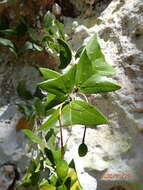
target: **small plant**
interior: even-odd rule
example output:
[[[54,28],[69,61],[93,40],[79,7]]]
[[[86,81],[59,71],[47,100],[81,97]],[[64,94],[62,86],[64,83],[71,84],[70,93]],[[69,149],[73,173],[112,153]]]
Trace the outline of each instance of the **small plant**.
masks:
[[[29,138],[32,143],[29,147],[29,151],[32,151],[33,156],[22,182],[21,187],[33,189],[48,190],[78,190],[82,189],[77,176],[75,165],[73,159],[69,162],[63,159],[66,151],[66,144],[63,144],[63,127],[70,127],[78,124],[85,125],[83,139],[78,150],[79,156],[84,156],[87,154],[88,150],[85,140],[86,130],[86,126],[95,126],[103,124],[108,124],[107,118],[96,108],[88,102],[87,94],[94,94],[114,91],[120,89],[120,86],[111,79],[111,76],[115,74],[115,70],[111,65],[107,64],[104,56],[102,52],[96,36],[93,36],[86,46],[77,51],[77,52],[74,58],[69,47],[65,41],[65,36],[63,30],[63,26],[52,17],[49,12],[45,17],[42,42],[37,42],[38,46],[45,50],[49,50],[55,53],[55,52],[59,54],[60,62],[59,69],[66,69],[58,72],[45,68],[39,68],[40,71],[45,81],[37,84],[37,88],[34,94],[31,94],[26,88],[24,81],[20,82],[17,89],[18,93],[21,98],[25,99],[26,103],[18,105],[20,111],[24,114],[27,121],[33,127],[32,130],[27,129],[23,129],[23,133]],[[59,146],[57,134],[60,133],[60,144]],[[38,144],[35,148],[34,144]]]
[[[48,11],[44,18],[43,24],[42,24],[40,29],[37,29],[37,30],[29,25],[27,20],[26,17],[21,17],[18,24],[15,28],[9,28],[8,24],[4,21],[0,21],[0,45],[7,47],[17,58],[27,51],[49,52],[50,53],[55,54],[59,54],[60,62],[59,69],[64,69],[70,62],[72,58],[72,53],[67,43],[66,42],[66,38],[64,32],[64,25],[57,20],[55,19],[54,15],[53,15]]]

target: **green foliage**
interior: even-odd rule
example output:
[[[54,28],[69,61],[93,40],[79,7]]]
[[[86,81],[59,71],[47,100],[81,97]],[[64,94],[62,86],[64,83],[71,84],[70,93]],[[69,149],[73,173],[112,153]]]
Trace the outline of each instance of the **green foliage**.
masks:
[[[80,92],[87,94],[92,94],[106,92],[114,91],[120,89],[120,86],[115,83],[114,82],[114,81],[109,78],[108,78],[104,76],[100,76],[96,74],[94,75],[93,75],[80,86]]]
[[[40,185],[40,190],[56,190],[56,187],[52,185],[45,183]]]
[[[27,30],[28,30],[27,21],[25,17],[20,17],[20,19],[18,25],[14,28],[10,29],[12,28],[7,28],[3,29],[3,27],[1,28],[0,26],[0,34],[4,36],[5,37],[12,38],[16,38],[18,39],[22,37],[26,34]]]
[[[89,59],[87,55],[87,53],[85,49],[84,49],[77,64],[77,68],[75,82],[76,80],[76,86],[79,88],[81,84],[87,80],[93,73],[92,68],[92,63]]]
[[[61,63],[59,67],[59,69],[64,69],[70,62],[72,58],[72,54],[70,49],[66,42],[65,41],[61,39],[57,39],[59,44],[59,48],[60,58]]]
[[[39,68],[40,71],[43,76],[44,80],[53,79],[57,78],[61,76],[59,73],[49,69],[45,68]]]
[[[84,101],[74,100],[72,101],[66,105],[64,107],[61,112],[61,117],[63,125],[64,126],[70,126],[78,124],[94,126],[102,124],[107,124],[108,122],[108,121],[104,115],[99,112],[96,108],[89,104]],[[59,114],[59,110],[56,110],[51,116],[39,129],[40,130],[45,130],[49,129],[53,127],[59,127],[60,124],[59,123],[58,118]]]
[[[74,88],[75,80],[76,65],[73,66],[64,74],[57,78],[52,80],[48,80],[43,82],[37,85],[41,88],[41,89],[53,94],[57,95],[58,96],[63,96],[72,92],[73,88]]]
[[[56,172],[59,178],[63,180],[67,177],[69,168],[68,163],[64,160],[59,160],[56,165]]]
[[[33,98],[33,97],[30,91],[27,90],[26,86],[25,81],[21,80],[20,82],[19,80],[19,83],[17,87],[17,92],[20,98],[29,100]]]
[[[70,48],[66,42],[65,39],[64,28],[63,24],[56,20],[54,16],[49,12],[48,11],[44,18],[43,29],[44,33],[42,41],[45,43],[46,47],[47,48],[54,53],[58,53],[59,55],[60,62],[59,69],[64,69],[71,61],[72,57],[72,53]]]
[[[41,51],[44,49],[35,43],[30,41],[28,41],[26,42],[25,43],[20,49],[17,53],[19,55],[23,53],[28,50],[37,51]]]
[[[82,189],[77,176],[75,165],[73,160],[69,163],[63,158],[66,151],[66,145],[63,144],[63,135],[62,131],[63,127],[66,127],[79,124],[85,126],[83,140],[78,149],[79,156],[83,157],[87,154],[88,148],[85,142],[86,126],[95,126],[103,124],[108,124],[107,118],[94,106],[89,103],[86,94],[91,94],[109,92],[117,90],[121,87],[111,79],[111,76],[115,74],[115,69],[106,62],[104,55],[102,52],[96,36],[93,36],[86,46],[84,46],[77,50],[75,57],[73,58],[78,63],[72,64],[72,52],[66,41],[62,24],[55,20],[54,16],[49,12],[45,15],[42,27],[43,32],[42,41],[40,42],[36,40],[36,34],[33,29],[28,30],[33,41],[28,41],[26,45],[19,51],[23,52],[27,50],[45,51],[47,49],[54,53],[58,53],[61,63],[58,69],[67,69],[58,72],[45,68],[39,68],[40,72],[43,77],[44,81],[37,84],[37,88],[34,94],[31,94],[27,89],[24,81],[20,81],[17,90],[20,97],[25,100],[26,104],[20,104],[19,109],[26,117],[28,120],[32,120],[35,126],[33,131],[26,129],[22,131],[33,143],[38,145],[36,149],[38,155],[31,162],[23,180],[22,187],[34,187],[40,190],[78,190]],[[57,135],[60,132],[60,147],[59,145]]]
[[[0,38],[0,44],[4,46],[9,48],[10,51],[16,55],[17,55],[17,52],[15,51],[17,51],[15,46],[14,43],[13,43],[9,40],[4,38]]]
[[[44,141],[38,136],[29,130],[28,129],[24,129],[22,132],[33,142],[39,145],[42,151],[44,151],[45,146],[46,146]]]
[[[64,25],[57,20],[55,18],[52,14],[48,11],[46,15],[44,17],[44,21],[42,25],[41,26],[41,30],[42,36],[40,36],[36,30],[30,26],[29,25],[26,18],[25,17],[21,17],[19,22],[17,26],[14,28],[9,28],[6,23],[1,21],[0,24],[0,44],[4,46],[9,48],[12,53],[14,53],[14,55],[19,56],[27,51],[45,51],[45,52],[49,51],[53,53],[55,53],[59,55],[59,60],[60,62],[59,69],[63,69],[69,64],[70,64],[72,57],[72,53],[70,48],[68,44],[66,43],[64,29]],[[19,48],[18,48],[15,42],[17,40],[21,40],[19,39],[25,36],[29,39]]]
[[[36,159],[32,159],[29,164],[29,166],[27,170],[27,172],[23,178],[23,184],[20,185],[20,187],[28,188],[32,188],[36,189],[37,185],[38,187],[38,182],[40,179],[41,170],[43,167],[43,162],[42,158],[38,158]]]

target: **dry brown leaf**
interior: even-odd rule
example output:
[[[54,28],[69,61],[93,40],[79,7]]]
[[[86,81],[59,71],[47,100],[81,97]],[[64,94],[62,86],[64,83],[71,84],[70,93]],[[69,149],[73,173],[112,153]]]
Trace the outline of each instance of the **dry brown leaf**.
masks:
[[[32,130],[33,129],[33,125],[24,117],[23,117],[21,118],[20,118],[16,126],[16,131],[22,130],[23,129],[27,129]]]

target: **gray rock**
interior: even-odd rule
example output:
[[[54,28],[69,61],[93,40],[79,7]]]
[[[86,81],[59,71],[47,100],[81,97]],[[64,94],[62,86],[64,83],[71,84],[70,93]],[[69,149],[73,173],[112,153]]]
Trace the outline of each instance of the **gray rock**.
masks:
[[[112,0],[80,0],[74,1],[70,0],[70,3],[73,5],[75,10],[74,11],[76,15],[80,15],[83,19],[84,16],[84,18],[93,16],[98,17],[101,13],[108,5]]]
[[[13,190],[16,188],[14,187],[16,180],[20,179],[19,178],[19,174],[15,165],[9,163],[9,164],[2,165],[0,168],[0,190]]]
[[[21,169],[21,173],[25,171],[26,167],[24,167],[27,162],[28,164],[29,157],[27,153],[26,155],[26,148],[27,140],[24,136],[20,131],[16,131],[16,125],[22,116],[19,112],[18,109],[17,105],[18,103],[22,103],[22,101],[18,96],[16,89],[19,81],[21,80],[25,80],[28,88],[31,92],[34,92],[36,87],[36,83],[41,80],[41,79],[37,70],[33,67],[26,65],[20,63],[16,65],[8,63],[5,58],[5,62],[1,62],[1,63],[0,70],[0,86],[1,84],[0,93],[0,146],[0,164],[9,163],[13,163],[17,165],[17,167]],[[2,61],[3,58],[1,56],[1,61]]]
[[[89,154],[81,161],[77,161],[77,165],[81,167],[79,170],[85,171],[97,180],[97,189],[101,190],[111,189],[113,186],[116,190],[119,185],[127,190],[143,190],[142,181],[143,176],[142,171],[143,162],[142,160],[143,154],[142,145],[143,137],[142,133],[143,123],[143,58],[142,54],[143,50],[143,41],[142,43],[143,35],[143,2],[139,0],[135,1],[133,0],[129,1],[113,0],[112,2],[99,18],[92,21],[91,28],[89,25],[91,18],[81,21],[81,19],[77,19],[76,23],[81,30],[82,30],[81,35],[76,28],[72,32],[73,37],[72,39],[71,43],[73,47],[79,47],[82,45],[81,41],[73,39],[77,39],[82,38],[82,34],[86,33],[88,36],[83,43],[85,44],[93,34],[98,33],[99,42],[105,55],[107,61],[117,68],[117,74],[114,78],[122,87],[122,89],[114,93],[107,93],[100,95],[96,95],[89,97],[91,103],[98,107],[110,120],[110,126],[101,126],[96,129],[92,128],[89,128],[86,140],[89,147]],[[76,155],[78,146],[81,141],[82,128],[78,127],[73,127],[69,136],[73,136],[69,142],[70,146],[69,152],[72,151],[72,145],[77,144],[76,150],[73,151]],[[74,25],[75,21],[71,21],[71,25]],[[88,189],[85,185],[83,189]],[[95,190],[95,188],[90,188],[90,190]],[[68,21],[68,30],[70,27]],[[87,183],[91,184],[89,179]],[[93,26],[93,21],[96,24]]]

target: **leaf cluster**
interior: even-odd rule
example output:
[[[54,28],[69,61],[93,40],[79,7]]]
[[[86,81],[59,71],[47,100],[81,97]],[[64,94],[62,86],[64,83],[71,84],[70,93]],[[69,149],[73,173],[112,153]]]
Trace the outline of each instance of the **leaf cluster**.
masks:
[[[34,94],[27,90],[26,85],[24,81],[20,81],[17,90],[20,97],[25,100],[26,104],[20,104],[19,109],[31,123],[35,123],[32,131],[24,128],[23,133],[29,138],[31,142],[37,144],[37,155],[35,159],[32,159],[23,181],[22,187],[33,187],[43,190],[80,190],[81,188],[77,175],[73,160],[69,165],[64,159],[64,154],[66,150],[66,145],[63,144],[62,128],[79,124],[85,126],[83,139],[78,151],[79,156],[84,156],[88,153],[88,148],[85,141],[86,126],[95,126],[103,124],[108,124],[108,119],[94,106],[89,103],[86,95],[100,93],[111,92],[120,89],[119,85],[114,82],[111,78],[116,72],[114,68],[109,64],[106,61],[95,34],[86,45],[80,48],[73,59],[77,62],[72,64],[72,52],[65,41],[65,36],[63,30],[63,25],[54,19],[54,17],[48,12],[45,16],[43,26],[44,30],[42,39],[44,42],[43,48],[49,48],[54,53],[56,52],[59,56],[61,63],[58,69],[65,69],[60,72],[53,71],[47,68],[38,68],[43,77],[44,81],[37,84],[37,88]],[[59,146],[57,135],[60,131],[60,149]]]
[[[38,136],[30,131],[31,130],[24,129],[23,132],[33,143],[36,143],[39,147],[39,152],[38,156],[29,163],[29,166],[25,175],[23,178],[23,182],[20,186],[20,188],[26,188],[44,190],[74,190],[81,189],[81,186],[78,180],[74,162],[73,160],[68,164],[65,160],[61,158],[61,153],[60,149],[57,149],[55,145],[56,134],[55,134],[54,130],[51,129],[43,138],[38,137]]]
[[[41,23],[41,28],[37,31],[29,25],[27,20],[26,17],[21,17],[18,24],[15,28],[9,28],[8,24],[3,20],[0,20],[0,45],[7,47],[15,56],[20,56],[27,51],[46,51],[44,52],[50,51],[51,53],[58,54],[60,62],[59,69],[64,69],[70,62],[72,57],[72,53],[68,45],[65,40],[64,25],[57,20],[55,18],[50,12],[46,12],[48,13],[44,16],[44,20],[42,25]],[[19,47],[18,48],[16,41],[20,41],[24,36],[27,40]]]

